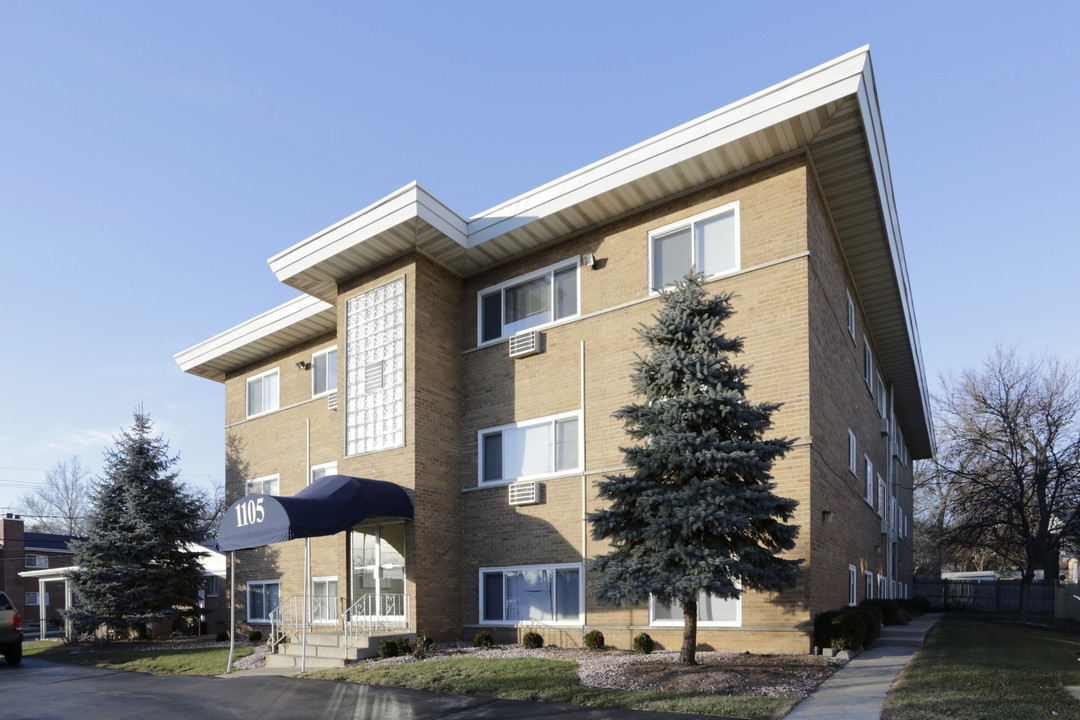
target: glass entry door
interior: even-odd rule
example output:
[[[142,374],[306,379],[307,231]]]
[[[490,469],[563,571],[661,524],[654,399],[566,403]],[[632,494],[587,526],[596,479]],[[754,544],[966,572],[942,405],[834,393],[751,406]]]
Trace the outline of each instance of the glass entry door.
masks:
[[[360,605],[359,614],[381,617],[404,617],[406,611],[405,596],[405,524],[400,522],[360,527],[351,532],[351,599],[354,604],[366,596],[367,602]]]

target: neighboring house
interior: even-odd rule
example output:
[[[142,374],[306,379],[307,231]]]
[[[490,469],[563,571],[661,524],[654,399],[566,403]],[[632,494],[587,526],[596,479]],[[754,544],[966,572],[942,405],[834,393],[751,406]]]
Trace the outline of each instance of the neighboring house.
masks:
[[[725,330],[744,337],[752,400],[783,402],[770,434],[798,439],[774,471],[778,494],[797,499],[798,546],[789,556],[805,559],[805,576],[792,592],[702,602],[699,641],[719,650],[808,651],[814,614],[869,597],[905,597],[912,581],[911,460],[930,456],[934,441],[917,328],[869,52],[864,48],[541,186],[476,216],[463,217],[415,182],[269,259],[274,274],[304,294],[176,355],[182,370],[225,384],[228,499],[233,503],[246,494],[293,496],[318,477],[335,474],[389,481],[408,490],[413,519],[373,519],[344,532],[311,540],[309,595],[339,598],[340,608],[373,594],[383,614],[407,613],[411,627],[441,639],[470,638],[483,628],[506,640],[538,626],[546,642],[575,646],[588,629],[602,629],[608,644],[626,648],[644,630],[666,647],[680,646],[682,611],[650,603],[628,608],[600,607],[590,595],[585,561],[606,549],[591,538],[585,515],[597,507],[596,481],[624,468],[620,447],[631,443],[612,412],[635,399],[629,381],[630,366],[643,348],[635,328],[651,321],[661,289],[693,268],[708,274],[710,292],[734,292],[736,313]],[[236,552],[239,620],[260,627],[288,597],[304,594],[304,542],[295,540]],[[256,522],[256,503],[236,515],[232,523]]]
[[[28,623],[36,622],[40,618],[41,605],[45,607],[47,619],[59,619],[59,610],[64,607],[63,583],[58,582],[47,583],[43,592],[37,580],[27,580],[19,574],[28,571],[64,568],[72,565],[73,553],[67,548],[72,536],[46,533],[25,532],[23,518],[8,512],[0,520],[0,588],[10,596]]]

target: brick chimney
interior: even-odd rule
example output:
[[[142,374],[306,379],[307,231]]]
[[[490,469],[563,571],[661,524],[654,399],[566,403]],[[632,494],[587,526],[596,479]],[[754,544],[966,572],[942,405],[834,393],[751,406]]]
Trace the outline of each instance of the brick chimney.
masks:
[[[0,544],[2,548],[0,552],[0,584],[16,603],[16,607],[21,607],[24,595],[24,581],[17,574],[25,569],[24,523],[21,517],[9,512],[0,517]]]

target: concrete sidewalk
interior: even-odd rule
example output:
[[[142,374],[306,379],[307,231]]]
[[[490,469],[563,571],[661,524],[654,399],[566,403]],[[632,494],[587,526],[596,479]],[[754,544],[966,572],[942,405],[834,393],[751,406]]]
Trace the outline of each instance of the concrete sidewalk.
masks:
[[[941,618],[942,614],[927,614],[911,621],[908,625],[885,627],[874,648],[860,654],[820,686],[817,691],[797,705],[784,720],[830,720],[841,717],[847,720],[880,720],[881,711],[887,692],[900,672],[923,642],[931,627]]]

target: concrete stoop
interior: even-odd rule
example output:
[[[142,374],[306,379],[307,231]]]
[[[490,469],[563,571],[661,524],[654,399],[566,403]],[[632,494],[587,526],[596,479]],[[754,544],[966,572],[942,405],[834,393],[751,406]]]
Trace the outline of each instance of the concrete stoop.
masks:
[[[316,669],[342,667],[351,662],[376,656],[379,644],[384,640],[402,637],[414,637],[415,633],[390,632],[373,634],[360,639],[356,646],[344,648],[344,636],[340,633],[314,632],[307,635],[306,662],[306,669]],[[300,670],[303,657],[303,644],[300,640],[296,641],[278,644],[277,652],[266,655],[266,667],[294,668]]]

